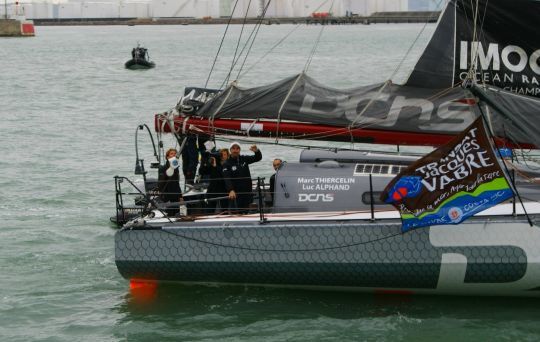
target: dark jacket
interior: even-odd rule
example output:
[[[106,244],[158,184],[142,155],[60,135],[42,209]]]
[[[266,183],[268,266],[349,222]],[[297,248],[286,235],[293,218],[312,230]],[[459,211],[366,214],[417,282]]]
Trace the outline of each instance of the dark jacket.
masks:
[[[208,197],[219,197],[224,196],[227,192],[223,174],[223,167],[220,162],[219,155],[210,155],[216,159],[216,166],[212,166],[209,161],[202,163],[199,172],[203,176],[208,176],[209,184],[207,190]]]
[[[262,158],[262,154],[259,149],[254,155],[250,156],[246,155],[241,155],[235,159],[231,157],[223,164],[223,175],[227,192],[234,190],[237,194],[246,193],[250,193],[252,190],[252,184],[249,164],[260,161]]]
[[[186,183],[193,184],[194,179],[197,167],[199,160],[199,153],[197,147],[197,136],[188,136],[188,137],[184,146],[181,153],[182,159],[182,168]]]
[[[183,148],[181,153],[182,157],[182,168],[186,183],[193,184],[196,173],[197,167],[199,163],[199,154],[204,155],[206,150],[204,143],[208,139],[200,136],[189,135]]]
[[[272,202],[274,201],[275,189],[275,180],[276,174],[274,173],[270,178],[270,193],[272,201]]]
[[[167,176],[166,171],[170,165],[168,160],[164,165],[160,166],[158,173],[158,188],[161,195],[162,200],[166,202],[178,202],[180,197],[182,196],[179,181],[179,168],[176,168],[172,176]]]

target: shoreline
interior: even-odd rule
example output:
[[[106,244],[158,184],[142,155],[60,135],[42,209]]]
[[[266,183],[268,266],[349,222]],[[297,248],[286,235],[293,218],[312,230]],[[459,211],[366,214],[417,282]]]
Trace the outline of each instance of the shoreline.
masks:
[[[255,24],[260,23],[261,19],[257,18],[232,18],[225,17],[223,18],[74,18],[52,19],[33,19],[35,26],[79,26],[102,25],[126,25],[130,26],[141,25],[213,25],[226,24],[230,21],[231,24]],[[370,16],[334,17],[323,18],[303,17],[289,17],[263,18],[262,23],[266,25],[292,24],[325,25],[375,24],[406,23],[433,23],[437,22],[440,12],[385,12],[375,13]]]

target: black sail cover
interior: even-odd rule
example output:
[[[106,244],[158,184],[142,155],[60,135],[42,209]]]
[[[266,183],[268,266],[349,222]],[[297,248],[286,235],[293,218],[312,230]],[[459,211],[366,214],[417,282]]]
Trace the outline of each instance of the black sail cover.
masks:
[[[476,116],[471,106],[462,102],[468,96],[462,88],[437,90],[388,84],[379,84],[343,90],[326,87],[305,74],[301,74],[266,86],[244,89],[231,85],[212,101],[205,105],[198,114],[205,117],[218,119],[223,118],[252,119],[259,118],[289,120],[344,127],[351,125],[364,128],[410,132],[438,133],[445,132],[459,132],[466,128]]]
[[[470,125],[479,114],[469,91],[459,86],[473,63],[476,67],[475,82],[493,85],[483,92],[495,103],[501,103],[501,108],[489,110],[496,136],[513,139],[514,143],[540,146],[540,126],[537,120],[540,110],[539,103],[536,99],[540,96],[540,50],[536,30],[537,21],[540,16],[540,1],[524,0],[478,0],[476,31],[474,27],[475,1],[452,0],[447,3],[432,38],[405,85],[396,85],[389,82],[347,89],[335,89],[319,83],[305,74],[296,75],[269,85],[252,88],[240,88],[234,83],[208,102],[197,112],[197,116],[213,119],[252,119],[287,120],[343,127],[366,128],[387,131],[438,134],[457,134]],[[512,92],[523,95],[513,97]]]

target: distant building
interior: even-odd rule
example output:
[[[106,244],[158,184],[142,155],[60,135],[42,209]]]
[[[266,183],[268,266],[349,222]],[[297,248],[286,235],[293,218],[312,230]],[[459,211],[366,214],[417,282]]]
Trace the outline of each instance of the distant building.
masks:
[[[215,18],[232,16],[236,18],[249,17],[259,17],[266,8],[266,17],[307,17],[317,12],[322,13],[327,12],[334,16],[344,16],[349,15],[368,16],[376,12],[413,11],[428,11],[440,9],[445,0],[294,0],[272,0],[269,5],[269,0],[204,0],[52,0],[20,0],[19,5],[29,19],[100,18],[198,18],[210,17]],[[15,5],[15,0],[7,0],[8,14],[12,12]],[[5,6],[0,6],[0,15],[3,11]]]
[[[345,12],[353,15],[368,16],[377,12],[385,12],[408,11],[408,0],[343,0],[343,5]]]
[[[446,1],[444,0],[408,0],[408,6],[410,11],[437,11],[442,9]]]

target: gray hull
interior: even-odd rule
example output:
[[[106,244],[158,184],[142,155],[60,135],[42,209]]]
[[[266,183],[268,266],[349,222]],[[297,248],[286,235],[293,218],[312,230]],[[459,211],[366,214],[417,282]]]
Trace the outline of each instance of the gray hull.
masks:
[[[344,290],[471,295],[540,296],[540,227],[532,227],[522,218],[506,217],[474,218],[457,226],[441,226],[415,230],[402,234],[400,220],[381,220],[325,221],[272,222],[261,225],[257,222],[216,223],[191,222],[171,223],[163,226],[123,229],[117,232],[115,238],[116,265],[125,279],[142,279],[191,283],[225,283]]]

